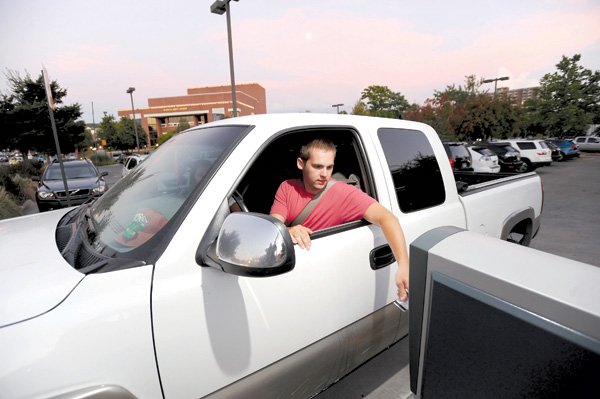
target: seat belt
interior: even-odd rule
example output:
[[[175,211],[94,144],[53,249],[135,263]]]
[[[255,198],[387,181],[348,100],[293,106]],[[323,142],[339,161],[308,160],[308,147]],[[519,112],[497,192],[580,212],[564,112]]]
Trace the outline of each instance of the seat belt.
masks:
[[[324,189],[313,197],[307,204],[299,215],[291,222],[290,227],[303,223],[312,210],[315,208],[323,194],[332,186],[338,181],[330,179]]]

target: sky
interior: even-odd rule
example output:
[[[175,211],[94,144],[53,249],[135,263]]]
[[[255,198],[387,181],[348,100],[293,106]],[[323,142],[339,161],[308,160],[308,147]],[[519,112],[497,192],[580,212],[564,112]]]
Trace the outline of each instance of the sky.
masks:
[[[600,0],[495,0],[465,1],[428,0],[416,1],[394,0],[240,0],[231,2],[231,23],[236,83],[258,83],[266,89],[267,112],[335,112],[334,104],[345,104],[339,109],[349,112],[369,85],[383,85],[404,95],[409,102],[420,104],[449,85],[463,85],[467,74],[480,78],[510,77],[501,86],[513,89],[537,86],[544,74],[554,72],[563,55],[582,54],[580,65],[592,70],[600,70]],[[137,88],[133,94],[136,108],[146,107],[148,98],[186,95],[187,88],[230,84],[226,17],[210,13],[211,0],[52,0],[0,0],[0,93],[9,93],[5,74],[9,70],[38,77],[43,65],[51,78],[67,89],[66,104],[81,103],[84,121],[99,123],[104,112],[117,116],[117,110],[132,108],[126,89],[131,86]]]

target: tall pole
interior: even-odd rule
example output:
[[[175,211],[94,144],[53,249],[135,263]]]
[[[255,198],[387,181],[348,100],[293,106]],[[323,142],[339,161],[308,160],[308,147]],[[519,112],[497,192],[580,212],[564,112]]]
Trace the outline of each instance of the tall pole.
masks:
[[[98,141],[96,129],[95,124],[94,108],[94,104],[92,100],[91,104],[92,108],[92,114],[93,122],[92,124],[94,141],[94,145],[96,148],[98,147],[97,143]]]
[[[236,89],[234,73],[234,66],[232,44],[231,22],[230,13],[230,8],[229,1],[225,1],[226,11],[227,26],[228,40],[229,57],[230,69],[231,89],[232,93],[233,115],[235,117],[239,116],[238,115],[237,108]]]
[[[132,111],[132,116],[136,141],[136,150],[139,151],[139,142],[137,129],[135,116],[135,112],[133,98],[133,94],[132,94],[135,89],[134,87],[129,87],[129,88],[126,92],[130,94]]]

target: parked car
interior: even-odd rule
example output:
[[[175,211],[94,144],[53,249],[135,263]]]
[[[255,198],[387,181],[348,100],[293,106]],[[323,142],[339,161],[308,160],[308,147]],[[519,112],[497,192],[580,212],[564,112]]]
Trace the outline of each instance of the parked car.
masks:
[[[510,143],[511,146],[519,151],[522,160],[527,166],[527,171],[532,171],[539,167],[550,165],[552,161],[551,152],[546,143],[542,140],[514,139],[507,139],[502,141],[505,142]]]
[[[498,160],[498,156],[492,151],[488,148],[482,145],[474,145],[468,147],[472,160],[472,167],[475,172],[479,172],[496,173],[500,172],[501,167]]]
[[[297,155],[301,146],[317,136],[332,140],[338,146],[334,172],[355,177],[363,191],[387,205],[400,221],[408,244],[435,227],[449,226],[527,245],[540,226],[543,192],[538,174],[513,175],[452,172],[436,131],[425,124],[403,120],[347,115],[301,113],[254,115],[209,123],[183,132],[167,142],[95,202],[73,209],[0,221],[0,251],[2,255],[0,303],[0,396],[12,398],[52,397],[227,398],[311,398],[378,353],[402,339],[408,339],[408,313],[396,307],[395,260],[380,228],[361,219],[313,233],[310,252],[295,246],[285,225],[268,214],[280,182],[297,176]],[[208,162],[199,180],[186,178],[187,164]],[[230,212],[229,199],[251,212]],[[459,192],[455,173],[460,175],[463,192]],[[497,260],[505,253],[485,254]]]
[[[594,136],[578,136],[573,141],[578,147],[579,151],[600,151],[600,137]]]
[[[521,173],[527,171],[527,165],[521,160],[521,156],[518,150],[516,150],[510,143],[492,142],[489,142],[482,145],[484,145],[498,156],[498,160],[501,167],[501,172],[506,172]]]
[[[548,147],[551,151],[551,156],[553,161],[557,162],[559,161],[563,161],[564,159],[559,147],[553,142],[550,140],[545,140],[545,142]]]
[[[558,138],[553,138],[549,140],[559,147],[562,156],[564,160],[571,159],[575,157],[579,157],[579,152],[576,145],[572,141],[564,139]]]
[[[74,160],[64,160],[63,163],[69,195],[70,204],[71,206],[83,204],[92,198],[96,198],[102,195],[107,191],[108,187],[103,178],[109,172],[104,172],[100,173],[90,160],[86,159]],[[36,201],[40,212],[55,209],[63,208],[68,206],[67,195],[64,186],[64,184],[59,161],[53,161],[44,171],[41,177],[34,177],[33,180],[39,181],[36,194]]]
[[[465,143],[457,142],[444,142],[443,145],[446,152],[451,165],[454,170],[459,171],[472,171],[472,160],[470,152],[469,152]]]
[[[149,155],[139,154],[132,154],[134,155],[127,156],[124,161],[123,163],[122,174],[123,177],[127,175],[130,171],[144,160]]]

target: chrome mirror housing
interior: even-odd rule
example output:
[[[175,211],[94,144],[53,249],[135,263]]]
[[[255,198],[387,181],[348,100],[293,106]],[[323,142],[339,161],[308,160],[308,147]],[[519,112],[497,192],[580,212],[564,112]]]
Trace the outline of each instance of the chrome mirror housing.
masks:
[[[222,224],[217,240],[209,247],[204,260],[205,264],[222,270],[227,273],[242,276],[261,277],[278,275],[293,270],[295,263],[295,256],[293,243],[285,225],[275,218],[264,214],[240,212],[236,212],[229,215]]]

